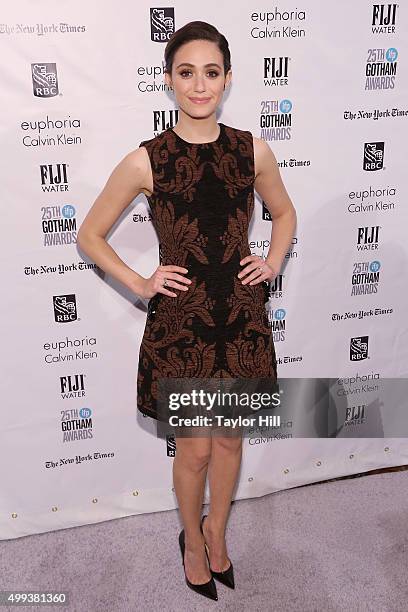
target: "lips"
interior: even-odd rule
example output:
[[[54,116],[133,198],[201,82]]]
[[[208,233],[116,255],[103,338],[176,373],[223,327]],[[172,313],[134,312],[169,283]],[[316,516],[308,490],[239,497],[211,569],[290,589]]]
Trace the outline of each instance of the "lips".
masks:
[[[201,98],[203,99],[197,98],[189,98],[191,102],[201,104],[208,102],[211,99],[209,98]]]

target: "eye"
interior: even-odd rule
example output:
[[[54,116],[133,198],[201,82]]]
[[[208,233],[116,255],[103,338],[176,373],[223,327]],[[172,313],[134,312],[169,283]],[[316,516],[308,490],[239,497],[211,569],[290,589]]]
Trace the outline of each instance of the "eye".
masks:
[[[183,69],[180,73],[181,76],[183,76],[187,73],[191,73],[191,71],[186,69],[184,71]]]
[[[216,77],[220,74],[215,70],[210,70],[208,74],[213,75],[215,77]]]

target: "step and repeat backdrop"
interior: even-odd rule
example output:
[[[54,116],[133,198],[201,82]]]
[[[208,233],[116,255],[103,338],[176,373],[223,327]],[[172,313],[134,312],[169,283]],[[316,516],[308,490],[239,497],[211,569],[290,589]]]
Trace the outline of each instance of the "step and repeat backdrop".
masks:
[[[233,80],[216,118],[266,140],[274,152],[298,215],[298,229],[272,288],[268,307],[278,360],[278,375],[283,378],[335,378],[334,394],[343,402],[323,437],[293,437],[289,421],[279,436],[273,428],[256,429],[245,439],[243,462],[235,499],[254,497],[308,483],[385,466],[407,464],[408,446],[404,431],[389,430],[385,402],[377,393],[382,381],[407,376],[407,203],[408,49],[407,43],[408,7],[401,3],[374,3],[366,0],[282,2],[207,1],[204,5],[181,0],[164,6],[125,0],[119,6],[114,2],[23,1],[3,7],[0,26],[1,182],[3,212],[2,251],[2,379],[0,537],[6,539],[130,515],[178,507],[172,484],[172,464],[176,449],[174,438],[157,438],[155,422],[137,412],[136,382],[139,347],[146,319],[146,302],[96,267],[76,245],[78,227],[114,168],[127,153],[178,121],[178,109],[173,93],[164,83],[163,48],[175,29],[196,18],[213,24],[230,40]],[[145,277],[150,276],[158,264],[158,241],[143,193],[130,204],[108,236],[109,242],[127,264]],[[258,196],[249,234],[252,253],[267,256],[272,223],[265,205]]]

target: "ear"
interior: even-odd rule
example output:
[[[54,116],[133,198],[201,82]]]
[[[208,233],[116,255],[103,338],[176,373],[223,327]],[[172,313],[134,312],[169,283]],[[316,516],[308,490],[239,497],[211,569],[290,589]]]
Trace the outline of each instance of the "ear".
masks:
[[[225,78],[225,82],[224,89],[225,89],[229,86],[232,79],[232,71],[230,68],[227,73]]]
[[[172,81],[170,76],[169,73],[165,72],[164,74],[165,80],[165,82],[167,86],[172,87]]]

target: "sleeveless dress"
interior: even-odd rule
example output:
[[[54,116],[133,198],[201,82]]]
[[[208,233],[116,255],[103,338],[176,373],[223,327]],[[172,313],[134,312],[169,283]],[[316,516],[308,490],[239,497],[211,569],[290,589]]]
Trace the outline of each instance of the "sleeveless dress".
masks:
[[[159,260],[161,265],[178,265],[189,269],[185,275],[192,281],[187,291],[169,287],[178,297],[158,293],[149,300],[145,327],[140,346],[137,379],[137,408],[145,415],[157,419],[157,386],[159,378],[270,378],[276,380],[277,366],[271,325],[265,305],[269,298],[269,283],[264,281],[255,285],[243,285],[237,274],[245,267],[238,262],[251,253],[248,241],[248,229],[254,207],[254,154],[252,133],[219,123],[220,131],[217,140],[206,143],[188,143],[169,127],[154,138],[139,143],[147,149],[153,176],[153,194],[147,198],[153,222],[159,241]]]

